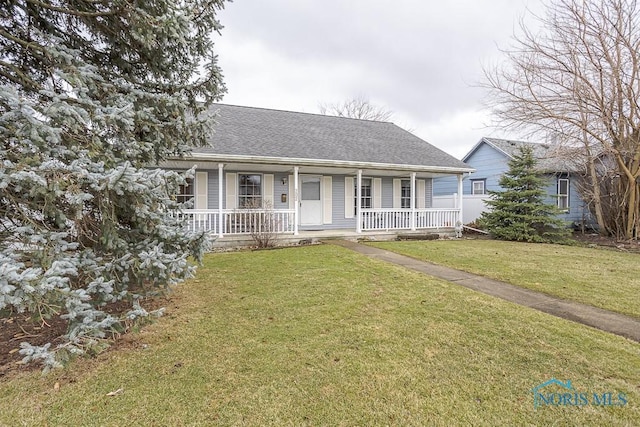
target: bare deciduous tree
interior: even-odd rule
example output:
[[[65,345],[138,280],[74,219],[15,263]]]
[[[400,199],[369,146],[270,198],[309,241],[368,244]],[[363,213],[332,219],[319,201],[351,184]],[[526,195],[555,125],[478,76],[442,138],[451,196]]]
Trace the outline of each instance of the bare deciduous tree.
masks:
[[[321,114],[326,115],[376,121],[390,121],[393,115],[393,112],[385,108],[374,105],[368,99],[361,96],[341,102],[332,104],[320,103],[319,108]]]
[[[485,69],[486,82],[484,86],[489,89],[489,102],[500,125],[541,133],[567,146],[580,147],[584,158],[585,181],[588,185],[587,200],[592,206],[601,231],[627,239],[637,237],[640,225],[640,13],[637,0],[556,0],[547,4],[547,14],[535,18],[541,26],[536,33],[521,22],[522,34],[514,37],[514,48],[503,51],[507,60],[500,66]],[[602,164],[607,164],[608,174],[602,174]],[[600,185],[604,179],[610,181],[604,186]],[[602,194],[603,189],[614,194]]]

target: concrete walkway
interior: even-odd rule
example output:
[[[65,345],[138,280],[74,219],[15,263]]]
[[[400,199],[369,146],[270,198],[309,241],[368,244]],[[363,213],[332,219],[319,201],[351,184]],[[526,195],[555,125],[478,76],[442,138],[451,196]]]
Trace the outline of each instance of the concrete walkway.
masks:
[[[337,245],[357,252],[372,258],[388,262],[460,285],[470,289],[538,310],[552,315],[573,321],[640,342],[640,321],[625,315],[612,312],[587,305],[558,298],[477,275],[423,261],[381,249],[345,240],[326,240],[325,243]]]

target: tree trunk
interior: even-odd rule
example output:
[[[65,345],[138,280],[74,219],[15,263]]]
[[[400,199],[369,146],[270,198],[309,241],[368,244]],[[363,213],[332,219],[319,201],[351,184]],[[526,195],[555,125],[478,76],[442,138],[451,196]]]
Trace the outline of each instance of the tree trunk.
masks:
[[[604,235],[608,233],[608,228],[605,223],[604,218],[602,207],[602,203],[600,187],[594,161],[593,157],[590,154],[588,157],[588,171],[590,179],[593,192],[593,198],[595,215],[599,230],[599,234]]]

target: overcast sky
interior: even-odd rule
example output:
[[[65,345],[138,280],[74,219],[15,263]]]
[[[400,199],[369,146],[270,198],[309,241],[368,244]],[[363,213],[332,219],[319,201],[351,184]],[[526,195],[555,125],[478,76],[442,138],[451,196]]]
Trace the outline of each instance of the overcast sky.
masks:
[[[483,136],[518,138],[499,129],[486,127],[490,122],[489,112],[482,107],[484,91],[474,86],[482,79],[482,67],[500,61],[498,46],[507,47],[520,19],[528,9],[537,12],[541,10],[540,0],[450,0],[440,1],[418,0],[239,0],[227,4],[218,16],[224,26],[221,37],[216,37],[216,50],[228,91],[222,102],[230,104],[318,113],[318,103],[335,103],[360,96],[394,112],[392,121],[459,159]]]

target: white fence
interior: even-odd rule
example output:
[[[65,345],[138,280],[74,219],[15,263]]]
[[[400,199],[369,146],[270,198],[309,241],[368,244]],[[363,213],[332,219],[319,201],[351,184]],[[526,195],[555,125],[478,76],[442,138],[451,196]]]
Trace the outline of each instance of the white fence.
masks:
[[[450,228],[454,227],[459,218],[459,209],[416,209],[415,212],[408,209],[363,209],[362,214],[362,228],[364,231],[379,230],[396,230],[419,229],[433,229]]]
[[[243,210],[223,210],[221,219],[219,210],[186,210],[175,214],[178,218],[184,220],[188,229],[192,231],[208,231],[218,234],[231,234],[236,235],[241,234],[262,233],[267,232],[277,234],[294,232],[294,210],[277,210],[245,209]]]
[[[489,209],[484,202],[489,199],[489,195],[463,195],[463,217],[462,221],[464,224],[468,224],[476,220],[485,211]],[[433,196],[433,208],[457,208],[458,200],[458,195],[454,193],[453,195],[441,196]]]
[[[220,235],[237,235],[267,232],[277,234],[293,233],[295,229],[295,210],[287,210],[243,209],[245,210],[223,210],[221,215],[220,210],[187,210],[175,213],[177,218],[184,221],[188,230],[195,231],[208,231]],[[439,209],[431,208],[414,210],[408,209],[362,209],[362,231],[386,230],[437,229],[454,227],[460,216],[459,209],[455,208]]]

